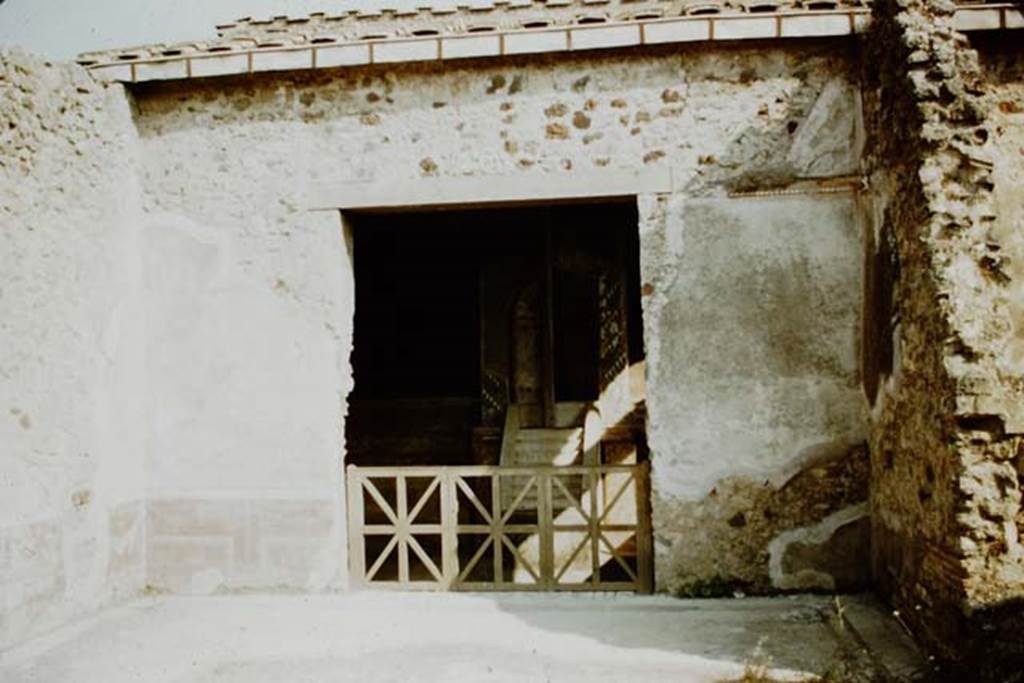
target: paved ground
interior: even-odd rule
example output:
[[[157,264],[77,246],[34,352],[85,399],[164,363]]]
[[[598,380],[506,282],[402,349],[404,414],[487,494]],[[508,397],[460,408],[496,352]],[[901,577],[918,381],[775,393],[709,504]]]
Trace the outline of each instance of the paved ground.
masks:
[[[534,681],[710,682],[739,677],[746,663],[768,661],[780,679],[800,680],[829,670],[838,659],[856,660],[862,674],[881,665],[892,673],[908,672],[920,663],[899,629],[876,605],[863,599],[843,598],[841,604],[847,620],[835,620],[835,599],[810,596],[767,599],[691,600],[625,595],[501,595],[360,593],[342,596],[234,596],[154,598],[132,603],[34,640],[0,655],[0,680],[6,683],[35,682],[113,683],[121,681],[171,682],[202,681],[229,683],[352,681],[362,683],[385,681],[491,682]]]

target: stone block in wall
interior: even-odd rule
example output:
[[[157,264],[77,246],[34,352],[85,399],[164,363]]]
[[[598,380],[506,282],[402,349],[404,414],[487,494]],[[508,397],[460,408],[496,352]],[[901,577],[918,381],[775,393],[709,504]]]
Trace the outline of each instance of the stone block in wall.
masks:
[[[860,125],[860,106],[858,94],[853,84],[844,79],[837,78],[827,82],[810,111],[795,132],[787,158],[797,176],[807,178],[849,176],[858,173],[860,156],[858,145],[858,132]]]
[[[870,553],[871,531],[868,503],[864,502],[837,511],[816,524],[789,530],[775,538],[769,546],[771,582],[774,587],[784,590],[807,590],[848,591],[862,590],[870,585],[870,565],[867,559]]]
[[[973,396],[973,410],[975,414],[998,416],[1003,424],[1003,432],[1007,434],[1024,434],[1024,400],[1007,386],[992,395]]]

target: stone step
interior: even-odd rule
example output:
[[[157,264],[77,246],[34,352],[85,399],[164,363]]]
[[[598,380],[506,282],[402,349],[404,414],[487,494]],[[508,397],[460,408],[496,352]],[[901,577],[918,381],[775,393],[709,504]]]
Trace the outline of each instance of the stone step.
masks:
[[[583,429],[579,427],[567,427],[563,428],[531,429],[520,429],[516,434],[516,441],[542,441],[565,440],[569,438],[580,438],[583,434]]]
[[[534,429],[522,430],[517,433],[515,440],[516,446],[520,448],[547,447],[561,447],[566,444],[581,444],[583,431],[581,428],[568,428],[566,429]]]
[[[583,432],[582,428],[521,429],[516,435],[511,454],[511,461],[507,465],[569,465],[578,461],[582,446]],[[521,502],[520,508],[533,509],[537,503],[537,495],[532,491]],[[502,490],[502,505],[506,508],[513,502],[516,492]],[[564,506],[556,502],[556,515]],[[572,491],[575,495],[580,492]]]
[[[569,465],[576,461],[582,447],[582,429],[551,429],[523,430],[517,434],[512,450],[512,461],[509,465]]]

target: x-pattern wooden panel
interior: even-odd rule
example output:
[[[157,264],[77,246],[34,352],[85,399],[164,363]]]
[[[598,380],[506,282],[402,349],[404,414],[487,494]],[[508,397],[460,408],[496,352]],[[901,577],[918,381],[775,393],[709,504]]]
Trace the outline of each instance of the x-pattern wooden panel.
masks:
[[[456,535],[486,531],[487,538],[461,570],[457,583],[466,583],[479,564],[488,548],[492,551],[493,565],[493,583],[497,586],[505,585],[503,552],[507,550],[532,578],[535,583],[541,583],[540,569],[525,559],[510,537],[511,533],[537,533],[538,525],[522,524],[511,524],[512,517],[517,511],[528,512],[522,505],[531,493],[537,490],[538,475],[527,476],[525,483],[520,484],[519,489],[508,508],[501,509],[501,488],[509,483],[499,475],[488,475],[491,486],[491,499],[488,506],[477,496],[467,481],[469,474],[460,475],[456,472],[454,479],[456,485],[484,521],[485,525],[457,525]]]
[[[590,466],[348,468],[349,543],[352,578],[356,585],[409,590],[627,590],[651,592],[652,572],[647,463],[636,465]],[[372,537],[386,539],[378,554],[368,562],[366,540]],[[612,562],[624,579],[602,579],[602,566]],[[424,518],[432,500],[439,500],[439,522]],[[425,548],[417,536],[440,537],[439,548]],[[511,504],[503,508],[501,492],[511,486],[515,492]],[[395,579],[380,578],[381,570],[393,562]],[[410,561],[415,556],[425,571],[412,576]],[[365,523],[370,509],[387,523]],[[635,557],[624,550],[624,538],[632,539]],[[393,500],[381,490],[384,481],[394,493]],[[466,541],[467,552],[460,558],[459,539]],[[556,547],[556,533],[569,542]],[[469,539],[482,539],[473,550]],[[422,485],[411,491],[411,479]],[[493,565],[485,567],[488,555]],[[509,559],[515,564],[510,574]]]
[[[372,581],[393,552],[397,552],[398,572],[398,579],[401,584],[410,582],[409,558],[410,549],[436,581],[443,582],[443,571],[433,560],[415,537],[415,533],[436,533],[442,529],[437,524],[416,524],[415,521],[440,485],[440,477],[433,478],[424,492],[418,497],[411,510],[408,509],[408,479],[404,476],[397,476],[395,480],[396,484],[396,503],[393,507],[370,477],[363,480],[363,487],[391,523],[390,525],[376,525],[364,527],[364,532],[375,535],[391,535],[389,540],[380,554],[365,574],[365,581]]]

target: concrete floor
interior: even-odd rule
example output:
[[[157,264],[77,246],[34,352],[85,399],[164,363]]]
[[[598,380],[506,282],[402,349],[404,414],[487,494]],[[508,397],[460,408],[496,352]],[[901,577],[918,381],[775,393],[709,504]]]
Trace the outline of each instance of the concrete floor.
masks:
[[[806,596],[767,599],[697,600],[599,594],[564,595],[394,594],[368,592],[341,596],[239,595],[216,597],[165,597],[140,600],[28,642],[0,655],[0,679],[6,683],[72,681],[79,683],[216,681],[222,683],[354,681],[369,683],[381,681],[631,681],[709,682],[738,677],[748,662],[769,662],[776,677],[799,681],[830,669],[838,659],[854,657],[866,678],[882,665],[893,675],[920,665],[916,654],[893,621],[873,603],[863,598],[842,598],[846,625],[836,621],[833,598]]]

